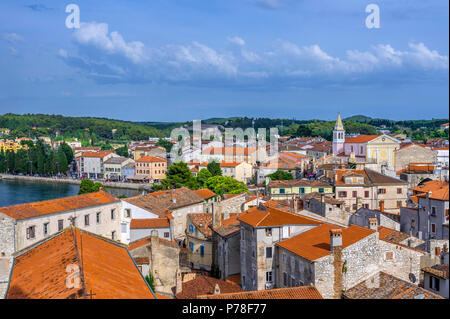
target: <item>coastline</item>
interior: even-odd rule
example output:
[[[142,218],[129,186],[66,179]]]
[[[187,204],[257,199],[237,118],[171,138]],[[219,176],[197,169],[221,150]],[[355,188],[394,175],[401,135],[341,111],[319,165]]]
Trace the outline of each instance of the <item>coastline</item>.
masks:
[[[29,182],[48,183],[62,183],[66,184],[79,185],[81,184],[81,180],[76,180],[69,178],[51,178],[45,177],[23,176],[7,174],[0,174],[0,180],[4,179],[5,180],[20,180]],[[105,187],[110,188],[115,188],[137,190],[146,190],[146,191],[150,190],[150,185],[141,184],[137,184],[118,182],[101,182]]]

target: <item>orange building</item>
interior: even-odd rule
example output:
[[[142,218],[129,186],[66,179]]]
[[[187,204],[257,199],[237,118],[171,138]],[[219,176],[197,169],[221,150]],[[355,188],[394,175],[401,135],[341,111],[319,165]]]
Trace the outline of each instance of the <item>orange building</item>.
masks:
[[[160,180],[166,178],[167,164],[167,160],[159,157],[149,156],[141,156],[136,162],[136,175],[143,175],[149,177],[150,181]]]

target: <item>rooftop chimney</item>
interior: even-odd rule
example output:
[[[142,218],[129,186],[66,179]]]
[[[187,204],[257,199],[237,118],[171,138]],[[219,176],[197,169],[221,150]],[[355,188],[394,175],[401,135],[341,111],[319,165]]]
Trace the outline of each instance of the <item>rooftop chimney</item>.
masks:
[[[176,275],[176,289],[175,294],[178,294],[182,292],[182,277],[180,269],[178,269]]]
[[[383,212],[384,212],[384,208],[385,210],[384,205],[384,200],[381,200],[379,204],[380,208],[380,211]]]
[[[333,252],[337,247],[342,248],[342,230],[340,229],[331,229],[330,232],[330,251]]]
[[[376,218],[369,218],[369,229],[377,231],[378,229],[378,219]]]
[[[216,294],[220,294],[220,288],[217,282],[215,285],[213,294],[215,295]]]

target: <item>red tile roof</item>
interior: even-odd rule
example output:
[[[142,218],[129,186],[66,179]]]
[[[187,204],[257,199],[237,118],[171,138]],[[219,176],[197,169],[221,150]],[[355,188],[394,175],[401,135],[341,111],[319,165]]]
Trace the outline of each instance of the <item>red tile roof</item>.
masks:
[[[342,230],[342,248],[347,247],[376,232],[375,231],[355,225],[352,225],[344,229],[335,225],[323,224],[293,237],[280,242],[277,245],[308,260],[312,261],[328,255],[330,252],[330,230]]]
[[[95,152],[86,152],[81,155],[83,157],[100,157],[102,158],[106,156],[112,154],[110,153],[114,153],[114,151],[97,151]]]
[[[128,248],[130,251],[143,246],[147,245],[151,243],[151,236],[147,236],[149,237],[142,238],[135,241],[129,243]],[[159,241],[160,244],[165,245],[170,247],[179,248],[179,247],[175,240],[173,241],[171,241],[161,238],[158,237]]]
[[[0,212],[17,220],[26,219],[50,214],[66,212],[68,211],[108,204],[121,201],[105,191],[94,192],[75,196],[49,200],[38,202],[29,203],[14,205],[15,206],[0,207]]]
[[[241,292],[242,288],[234,282],[229,281],[225,281],[211,277],[205,276],[197,276],[195,279],[188,281],[182,283],[182,292],[175,295],[176,299],[194,299],[201,295],[209,295],[213,294],[216,283],[218,285],[221,293],[226,293]]]
[[[449,187],[447,184],[447,186],[440,189],[434,191],[430,191],[430,194],[426,193],[416,195],[418,196],[416,197],[425,197],[429,196],[430,199],[433,199],[445,201],[449,201]]]
[[[144,157],[140,157],[136,162],[167,162],[167,160],[159,157],[151,156],[142,156]]]
[[[360,136],[352,137],[348,137],[345,139],[345,143],[366,143],[382,135],[358,135]]]
[[[153,218],[151,219],[132,219],[130,225],[130,229],[138,229],[157,228],[169,228],[170,226],[168,218]]]
[[[95,299],[151,299],[155,298],[135,264],[124,245],[112,241],[76,228],[69,228],[64,231],[19,253],[15,260],[7,295],[8,299],[45,299],[90,298],[89,293]],[[79,287],[67,287],[66,280],[69,274],[67,270],[72,264],[80,270],[81,283]]]
[[[322,223],[317,220],[290,212],[284,211],[269,206],[261,206],[259,207],[254,207],[240,214],[238,218],[239,221],[245,223],[254,227],[270,227],[288,225],[318,225]]]
[[[196,193],[206,200],[207,199],[209,199],[217,195],[212,191],[206,188],[205,189],[201,189],[193,191]]]
[[[319,292],[314,286],[301,286],[299,287],[281,288],[275,289],[252,291],[241,292],[233,293],[222,293],[214,295],[205,295],[197,297],[200,299],[323,299],[322,295]]]

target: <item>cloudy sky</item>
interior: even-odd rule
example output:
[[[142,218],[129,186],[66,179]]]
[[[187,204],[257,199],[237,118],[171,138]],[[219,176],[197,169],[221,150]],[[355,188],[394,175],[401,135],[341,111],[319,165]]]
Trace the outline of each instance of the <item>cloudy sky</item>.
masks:
[[[344,116],[360,114],[393,119],[427,119],[448,117],[449,91],[449,2],[445,0],[162,0],[99,0],[43,1],[1,0],[0,8],[0,113],[45,113],[78,116],[95,116],[137,121],[179,121],[234,116],[335,119],[337,111]],[[67,14],[64,9],[72,2],[80,7],[81,24],[79,29],[68,29],[65,24]],[[377,3],[380,9],[380,29],[368,29],[365,24],[368,3]]]

